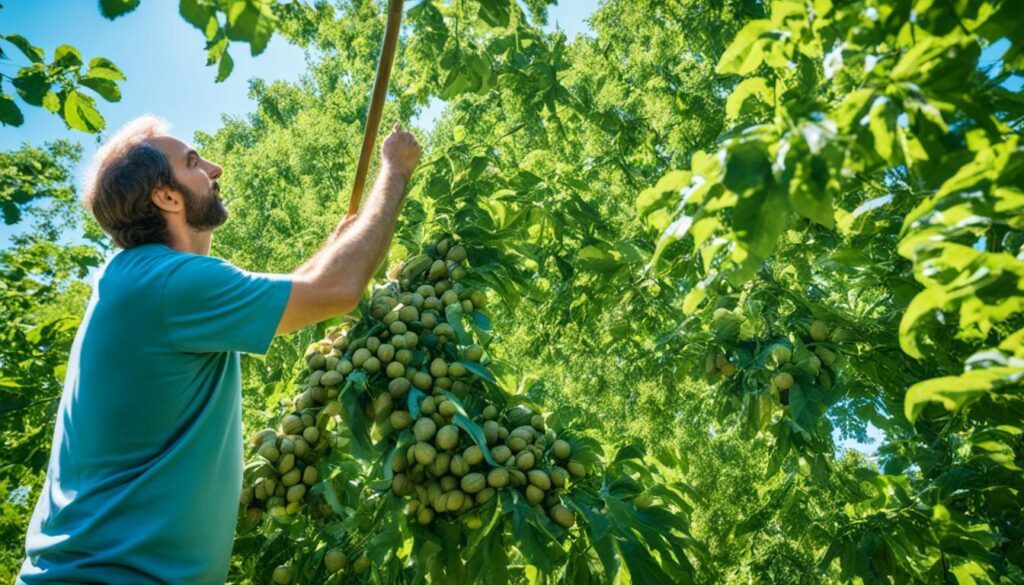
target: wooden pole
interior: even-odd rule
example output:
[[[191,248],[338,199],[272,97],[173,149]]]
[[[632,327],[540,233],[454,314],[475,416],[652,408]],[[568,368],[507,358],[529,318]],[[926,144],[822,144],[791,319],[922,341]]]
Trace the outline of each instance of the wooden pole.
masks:
[[[364,137],[348,212],[349,216],[355,215],[358,210],[377,136],[383,109],[388,90],[391,72],[396,51],[403,10],[403,0],[390,0],[385,34],[375,82],[373,94],[367,120]]]

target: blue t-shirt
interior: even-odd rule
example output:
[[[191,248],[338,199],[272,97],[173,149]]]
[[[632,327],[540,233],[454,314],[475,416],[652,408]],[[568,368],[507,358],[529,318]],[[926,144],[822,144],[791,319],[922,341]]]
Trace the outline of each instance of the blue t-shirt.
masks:
[[[223,583],[227,575],[242,479],[241,377],[238,352],[266,353],[291,293],[289,276],[245,272],[220,259],[176,251],[164,245],[151,244],[117,252],[99,271],[93,294],[73,345],[58,411],[47,477],[28,528],[25,560],[17,583],[25,583]]]

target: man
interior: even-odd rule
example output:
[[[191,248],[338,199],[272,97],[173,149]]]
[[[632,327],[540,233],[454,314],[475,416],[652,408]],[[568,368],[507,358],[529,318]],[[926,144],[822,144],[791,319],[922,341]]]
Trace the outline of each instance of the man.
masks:
[[[415,138],[398,127],[383,143],[381,171],[359,215],[342,221],[322,249],[291,274],[248,273],[209,255],[213,230],[228,220],[217,181],[224,171],[168,132],[166,123],[149,115],[126,125],[98,151],[83,200],[120,249],[98,272],[94,291],[73,345],[58,413],[47,477],[26,535],[26,558],[17,583],[224,583],[227,574],[242,478],[241,384],[238,352],[265,353],[274,336],[289,333],[353,309],[388,250],[406,187],[421,152]]]

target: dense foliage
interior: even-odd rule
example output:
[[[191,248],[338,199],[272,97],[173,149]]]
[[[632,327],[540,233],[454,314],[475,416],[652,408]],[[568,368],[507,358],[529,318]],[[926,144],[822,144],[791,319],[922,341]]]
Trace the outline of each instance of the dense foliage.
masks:
[[[594,34],[573,39],[543,30],[546,3],[496,0],[424,1],[411,5],[385,118],[408,122],[434,98],[447,102],[444,115],[423,139],[427,148],[398,229],[391,266],[432,246],[434,233],[454,234],[465,246],[476,284],[491,291],[489,357],[496,386],[614,452],[634,444],[661,481],[679,486],[688,523],[685,556],[695,582],[1013,583],[1024,580],[1022,325],[1024,258],[1021,125],[1024,101],[1001,83],[1024,67],[1024,33],[1011,1],[791,1],[606,0],[590,22]],[[312,4],[245,1],[246,10],[217,12],[221,4],[202,1],[209,52],[223,39],[253,41],[232,36],[230,14],[274,12],[273,29],[310,49],[310,69],[298,84],[252,82],[258,112],[196,139],[205,156],[222,164],[232,218],[215,236],[213,253],[250,270],[289,272],[319,246],[345,209],[383,25],[381,3],[364,0]],[[98,264],[103,248],[61,246],[57,227],[4,252],[6,343],[1,353],[5,454],[0,492],[22,491],[4,505],[5,567],[16,567],[24,524],[43,469],[62,366],[87,293],[73,271]],[[343,454],[330,473],[348,482],[336,532],[313,530],[321,523],[267,513],[256,530],[242,521],[231,579],[264,583],[275,565],[359,534],[376,570],[340,572],[337,581],[382,575],[395,557],[408,559],[414,538],[390,530],[394,525],[366,459]],[[243,360],[246,429],[256,431],[308,382],[306,347],[334,333],[324,325],[275,341],[267,355]],[[4,154],[0,192],[8,224],[48,200],[72,202],[67,176],[74,149],[56,145]],[[867,439],[869,431],[885,436],[874,459],[838,449],[836,438]],[[659,582],[660,564],[622,567],[634,582]],[[1008,48],[992,70],[979,63],[982,51],[1000,39]],[[513,578],[535,579],[539,561],[517,557]],[[70,204],[49,211],[71,228],[84,222]],[[282,535],[299,530],[310,539],[296,549],[281,546]],[[600,519],[577,516],[576,533],[594,531]]]

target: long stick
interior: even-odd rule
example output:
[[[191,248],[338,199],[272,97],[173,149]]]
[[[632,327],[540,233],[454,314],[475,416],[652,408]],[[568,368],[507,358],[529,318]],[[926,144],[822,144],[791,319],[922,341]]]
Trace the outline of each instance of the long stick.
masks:
[[[363,192],[371,158],[374,148],[389,84],[391,72],[396,51],[403,10],[403,0],[390,0],[385,35],[376,77],[373,94],[367,120],[364,137],[348,212],[349,217],[357,213]]]

